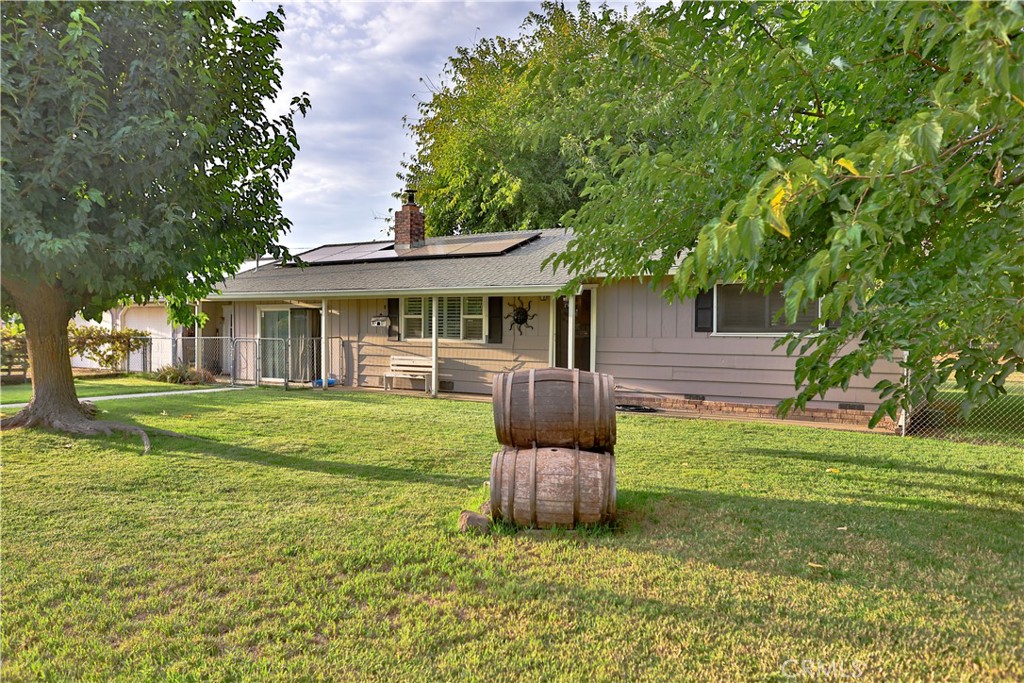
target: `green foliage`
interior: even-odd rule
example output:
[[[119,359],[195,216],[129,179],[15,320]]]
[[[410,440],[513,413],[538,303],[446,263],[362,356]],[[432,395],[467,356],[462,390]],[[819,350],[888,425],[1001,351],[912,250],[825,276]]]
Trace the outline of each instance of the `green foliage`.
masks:
[[[562,217],[576,237],[552,265],[568,268],[577,280],[649,276],[656,285],[671,280],[668,296],[689,296],[719,281],[739,281],[758,291],[784,282],[787,315],[791,320],[808,300],[821,299],[822,321],[839,319],[838,326],[783,342],[791,353],[799,352],[795,398],[780,407],[785,412],[848,382],[852,374],[868,375],[878,359],[895,358],[911,373],[909,383],[877,385],[884,401],[875,418],[895,414],[899,406],[929,398],[951,376],[976,405],[1000,396],[1006,376],[1024,368],[1024,12],[1020,2],[850,3],[684,3],[643,10],[631,19],[607,13],[595,18],[593,52],[581,51],[532,70],[521,63],[523,92],[547,94],[530,112],[534,119],[521,136],[542,145],[557,137],[561,159],[583,202]]]
[[[70,356],[80,356],[94,361],[102,368],[119,369],[132,352],[142,350],[150,343],[150,333],[129,328],[114,331],[94,325],[78,325],[72,322],[68,327],[69,347]]]
[[[167,365],[157,370],[154,377],[157,381],[174,384],[213,384],[216,380],[213,374],[208,370],[195,368],[183,363]]]
[[[605,41],[602,15],[592,12],[587,4],[581,4],[575,16],[556,3],[545,2],[540,13],[531,13],[525,20],[520,37],[483,39],[471,48],[460,48],[447,64],[440,84],[419,108],[419,120],[405,123],[418,148],[415,158],[404,167],[403,183],[418,189],[429,235],[557,227],[563,213],[580,205],[581,195],[566,174],[571,160],[562,154],[563,139],[573,130],[569,127],[557,133],[537,134],[533,122],[546,115],[554,100],[580,101],[585,92],[553,89],[545,78],[558,63],[567,68],[591,55]]]
[[[141,303],[162,293],[180,322],[190,319],[189,302],[206,295],[245,259],[260,253],[284,254],[275,242],[290,225],[281,215],[278,185],[287,177],[298,145],[292,118],[295,109],[304,113],[309,104],[305,96],[293,100],[293,111],[274,119],[265,114],[264,102],[277,96],[282,68],[275,57],[284,15],[280,9],[257,21],[236,16],[231,2],[32,3],[4,2],[2,9],[2,244],[4,252],[3,290],[5,307],[39,285],[57,290],[71,312],[81,311],[90,318],[126,299]]]

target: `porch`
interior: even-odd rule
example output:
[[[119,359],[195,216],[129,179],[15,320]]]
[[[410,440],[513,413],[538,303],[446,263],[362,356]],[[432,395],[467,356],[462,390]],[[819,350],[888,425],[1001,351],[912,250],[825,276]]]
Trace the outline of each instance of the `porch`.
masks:
[[[384,296],[285,300],[208,300],[199,304],[208,321],[182,340],[186,361],[231,379],[232,384],[312,384],[320,388],[339,387],[382,388],[394,357],[430,358],[429,380],[394,377],[394,388],[425,390],[435,397],[439,392],[489,395],[492,377],[497,372],[555,366],[594,370],[595,348],[596,289],[586,288],[575,295],[559,297],[555,291],[512,291],[499,294],[479,292],[412,293],[401,297]]]

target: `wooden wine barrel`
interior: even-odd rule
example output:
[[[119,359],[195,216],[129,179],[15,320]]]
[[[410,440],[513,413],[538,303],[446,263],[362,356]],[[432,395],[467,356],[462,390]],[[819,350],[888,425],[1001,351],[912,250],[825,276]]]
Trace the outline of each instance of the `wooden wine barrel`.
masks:
[[[497,439],[502,445],[522,448],[534,446],[577,447],[587,450],[612,452],[616,440],[614,379],[611,375],[559,368],[543,368],[496,374],[493,381],[492,402]]]
[[[491,512],[493,519],[506,519],[519,525],[546,528],[556,525],[572,529],[578,524],[615,521],[616,514],[615,458],[611,454],[585,451],[575,448],[530,447],[522,449],[505,447],[493,455],[490,480]]]

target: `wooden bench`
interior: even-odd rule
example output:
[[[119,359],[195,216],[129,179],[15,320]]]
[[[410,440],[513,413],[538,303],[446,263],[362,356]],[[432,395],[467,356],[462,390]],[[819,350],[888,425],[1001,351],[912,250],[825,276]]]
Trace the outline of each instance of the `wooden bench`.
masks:
[[[411,356],[391,356],[390,361],[390,367],[383,377],[384,389],[389,390],[389,378],[391,379],[390,388],[393,388],[393,379],[397,377],[413,379],[423,379],[425,384],[425,391],[430,392],[432,383],[432,359],[427,357]]]

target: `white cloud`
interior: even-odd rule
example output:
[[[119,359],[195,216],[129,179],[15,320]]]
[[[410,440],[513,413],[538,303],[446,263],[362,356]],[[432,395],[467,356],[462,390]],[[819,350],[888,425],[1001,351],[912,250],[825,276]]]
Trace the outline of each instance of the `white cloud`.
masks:
[[[526,15],[540,7],[539,2],[283,2],[286,16],[280,56],[284,67],[281,98],[269,110],[281,114],[292,96],[308,91],[313,106],[307,117],[296,122],[301,148],[289,179],[282,188],[285,214],[293,221],[293,232],[283,240],[291,247],[308,247],[323,243],[383,239],[384,224],[373,217],[384,215],[397,204],[390,194],[400,188],[400,162],[415,150],[402,126],[403,116],[416,117],[416,99],[430,96],[420,78],[436,82],[447,59],[460,46],[467,46],[484,37],[515,34]],[[255,19],[277,8],[277,2],[241,3],[239,12]]]

